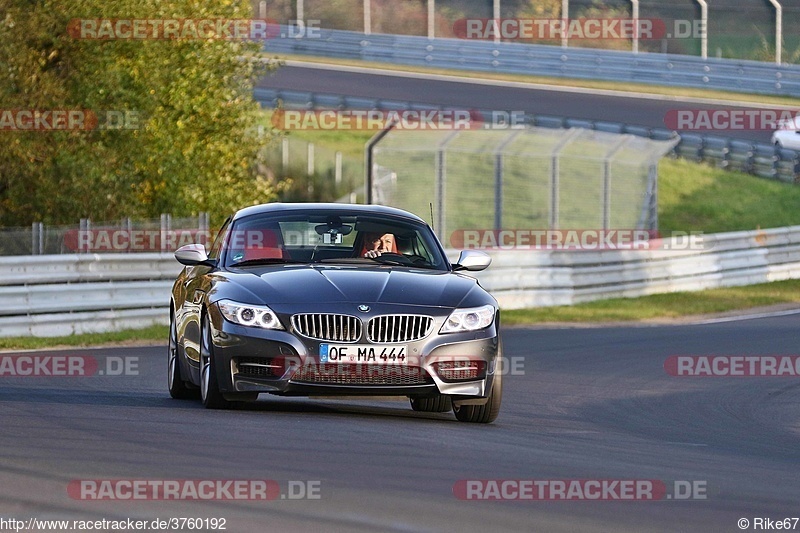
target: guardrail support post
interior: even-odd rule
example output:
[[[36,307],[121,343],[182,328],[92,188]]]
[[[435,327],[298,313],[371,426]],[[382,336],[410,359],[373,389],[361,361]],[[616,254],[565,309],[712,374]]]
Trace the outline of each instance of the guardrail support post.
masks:
[[[564,24],[562,38],[562,47],[568,47],[568,36],[569,14],[569,0],[562,0],[562,6],[561,15],[562,23]]]
[[[365,35],[371,35],[371,0],[363,0],[363,10],[364,32]]]

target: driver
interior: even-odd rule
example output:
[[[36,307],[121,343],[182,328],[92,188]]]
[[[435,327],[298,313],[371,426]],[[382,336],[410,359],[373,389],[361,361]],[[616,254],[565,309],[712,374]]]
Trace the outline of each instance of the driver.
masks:
[[[361,257],[374,258],[383,254],[384,253],[398,253],[394,233],[388,233],[382,234],[376,233],[367,233],[364,238],[364,242]]]

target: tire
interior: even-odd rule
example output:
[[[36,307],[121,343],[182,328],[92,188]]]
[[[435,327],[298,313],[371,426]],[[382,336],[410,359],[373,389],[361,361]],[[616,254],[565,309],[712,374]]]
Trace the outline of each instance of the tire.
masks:
[[[467,405],[459,406],[453,405],[453,411],[457,420],[462,422],[477,423],[491,423],[496,419],[499,413],[502,400],[502,369],[501,365],[502,357],[499,357],[495,372],[495,376],[490,394],[487,401],[484,405]]]
[[[216,362],[213,353],[213,342],[211,336],[211,329],[208,317],[204,315],[201,322],[200,365],[200,386],[201,400],[204,407],[211,409],[227,409],[232,407],[234,402],[228,401],[219,390]]]
[[[437,396],[422,398],[410,398],[410,401],[412,410],[420,412],[446,412],[452,409],[451,397],[439,394]]]
[[[168,349],[168,388],[170,395],[173,399],[192,399],[197,397],[197,391],[189,388],[182,376],[181,371],[181,366],[178,357],[177,332],[174,313],[170,313],[170,320]]]

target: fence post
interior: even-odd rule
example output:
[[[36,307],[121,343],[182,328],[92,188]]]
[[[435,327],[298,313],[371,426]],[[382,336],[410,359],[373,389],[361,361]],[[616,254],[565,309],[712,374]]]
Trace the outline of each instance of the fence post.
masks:
[[[427,0],[427,33],[428,39],[435,39],[435,0]]]
[[[371,0],[363,0],[363,7],[364,29],[364,35],[371,35]]]
[[[91,231],[91,224],[90,219],[86,218],[81,218],[79,224],[78,249],[78,253],[82,253],[85,251],[87,254],[90,250],[88,245],[89,239],[84,237]],[[84,242],[88,243],[87,244],[86,250],[84,250]]]
[[[501,13],[501,0],[493,0],[493,16],[495,24],[499,27],[500,23]],[[494,37],[494,42],[500,42],[501,40],[500,32],[496,30]]]
[[[781,65],[782,63],[782,44],[783,32],[782,9],[782,5],[776,0],[770,0],[771,4],[775,7],[776,13],[776,64]]]
[[[439,145],[436,154],[435,168],[436,174],[436,187],[435,196],[437,213],[435,214],[436,218],[436,226],[435,231],[438,235],[441,242],[447,246],[448,242],[446,238],[445,228],[446,224],[446,178],[447,174],[446,167],[447,163],[445,150],[447,145],[452,140],[459,134],[459,130],[453,130]]]
[[[281,144],[282,150],[282,168],[284,175],[288,172],[289,160],[289,141],[288,137],[284,137]]]
[[[307,174],[309,177],[313,175],[315,170],[315,148],[314,143],[309,142],[307,146]]]
[[[498,231],[502,229],[503,199],[503,186],[504,168],[503,151],[517,136],[521,134],[523,130],[518,130],[512,133],[497,146],[494,152],[495,160],[495,181],[494,188],[495,206],[494,229]]]
[[[701,56],[703,59],[707,59],[708,43],[708,6],[706,0],[697,0],[697,1],[701,8]]]
[[[640,29],[639,20],[639,0],[631,0],[632,4],[632,16],[635,26],[635,31],[632,44],[632,53],[639,53],[639,35]]]
[[[335,154],[335,183],[338,187],[341,183],[342,179],[342,152],[338,151]]]
[[[161,253],[164,253],[167,249],[168,234],[171,229],[171,215],[167,214],[161,214],[160,219],[160,244],[159,249]]]
[[[611,199],[611,181],[612,177],[611,166],[611,161],[616,155],[634,136],[629,135],[624,135],[608,152],[604,160],[603,198],[603,229],[607,231],[610,227]]]
[[[31,236],[31,255],[43,255],[44,251],[44,234],[43,223],[39,222],[32,223]]]
[[[560,183],[560,153],[582,130],[575,128],[571,128],[553,149],[551,161],[551,192],[550,199],[551,203],[550,214],[550,229],[554,230],[559,228],[559,223]]]

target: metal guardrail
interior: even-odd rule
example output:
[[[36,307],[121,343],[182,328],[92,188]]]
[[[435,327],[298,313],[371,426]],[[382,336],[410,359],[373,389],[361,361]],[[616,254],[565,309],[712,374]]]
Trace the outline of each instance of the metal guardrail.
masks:
[[[800,278],[800,226],[784,228],[708,235],[703,237],[704,249],[691,251],[670,249],[584,251],[580,252],[507,250],[490,252],[494,265],[475,276],[498,300],[502,309],[563,305],[615,297],[629,297],[676,291],[689,291],[788,279]],[[167,323],[170,288],[181,267],[170,254],[91,255],[90,254],[0,258],[1,279],[0,298],[4,303],[0,318],[0,336],[53,336],[139,327]],[[667,241],[674,249],[676,241]],[[458,255],[451,250],[449,256]]]
[[[438,68],[579,79],[587,79],[711,89],[769,95],[800,96],[800,65],[781,65],[755,61],[711,58],[705,59],[690,56],[572,48],[543,45],[481,41],[381,34],[366,35],[358,32],[322,29],[317,37],[282,38],[266,41],[264,51],[276,54],[292,54],[349,59]],[[284,25],[282,34],[290,33]]]
[[[4,304],[0,312],[0,337],[15,336],[56,336],[134,328],[166,323],[170,289],[182,267],[175,260],[172,254],[142,253],[138,254],[84,254],[0,257],[0,300]]]
[[[697,162],[705,161],[716,165],[721,168],[740,171],[768,179],[772,179],[788,183],[800,183],[800,153],[770,144],[714,135],[694,134],[682,134],[672,154]],[[257,88],[254,92],[255,98],[264,105],[276,107],[280,104],[288,108],[296,108],[412,110],[437,110],[445,107],[414,102],[356,97],[337,94],[324,94],[308,92]],[[672,139],[678,133],[664,128],[656,128],[612,122],[543,115],[525,115],[520,122],[533,126],[551,128],[569,128],[576,127],[620,134],[628,134],[658,140]],[[492,110],[476,110],[486,116],[491,116]]]
[[[520,250],[489,252],[494,261],[490,269],[476,274],[482,285],[492,292],[503,309],[566,305],[602,299],[640,296],[679,291],[692,291],[800,278],[800,226],[783,228],[707,235],[703,237],[704,249],[699,251],[677,251],[675,240],[665,240],[665,244],[674,249],[587,251],[583,252],[549,251],[527,252]]]

